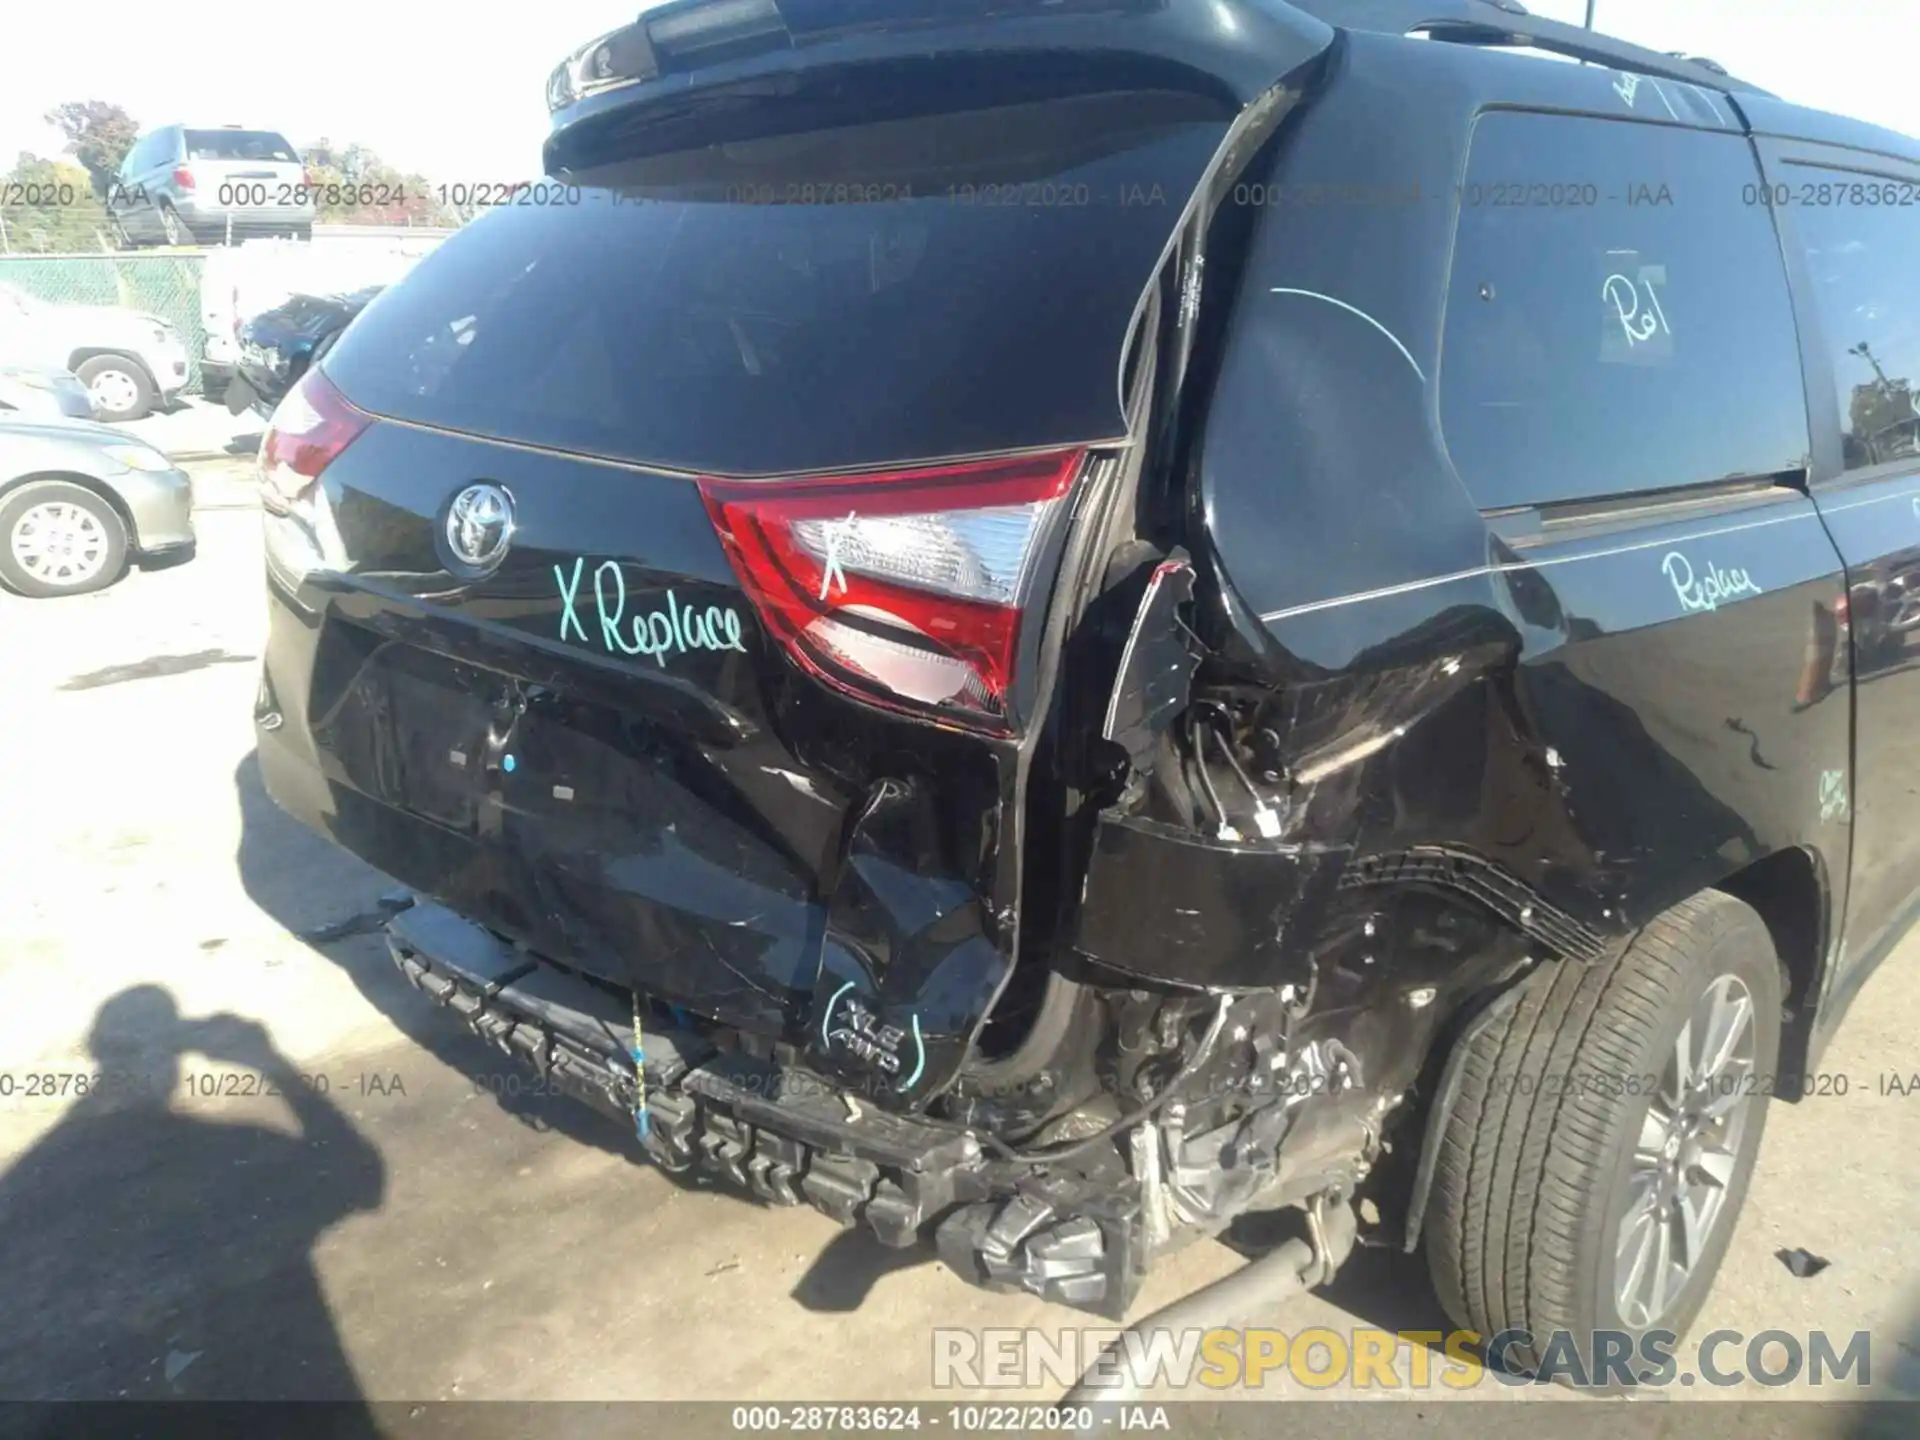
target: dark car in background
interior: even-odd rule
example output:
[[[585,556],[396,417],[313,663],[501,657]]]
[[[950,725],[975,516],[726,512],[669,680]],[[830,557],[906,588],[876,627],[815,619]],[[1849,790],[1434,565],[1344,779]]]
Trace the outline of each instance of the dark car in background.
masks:
[[[386,287],[373,285],[342,295],[298,295],[242,323],[238,330],[238,357],[235,376],[228,383],[224,398],[230,413],[237,414],[251,408],[268,414],[318,357],[323,356],[355,318]]]
[[[1424,1250],[1445,1311],[1535,1371],[1551,1336],[1626,1357],[1697,1316],[1732,1236],[1773,1096],[1800,1097],[1849,1001],[1914,919],[1920,843],[1911,800],[1920,656],[1848,652],[1836,614],[1853,576],[1920,557],[1920,457],[1848,457],[1860,387],[1920,372],[1920,270],[1911,263],[1920,141],[1781,102],[1720,69],[1528,16],[1514,0],[1237,0],[904,6],[681,0],[580,51],[550,81],[546,174],[570,203],[493,209],[428,257],[301,378],[261,442],[270,625],[255,719],[260,772],[277,803],[419,893],[388,933],[406,977],[499,1047],[634,1126],[651,1156],[939,1253],[970,1280],[1118,1314],[1161,1256],[1251,1210],[1307,1212],[1259,1283],[1323,1281],[1356,1239]]]

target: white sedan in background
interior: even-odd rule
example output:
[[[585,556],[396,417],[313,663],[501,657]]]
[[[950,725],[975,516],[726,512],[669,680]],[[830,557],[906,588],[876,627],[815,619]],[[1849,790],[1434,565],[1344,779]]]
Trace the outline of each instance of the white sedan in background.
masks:
[[[0,360],[13,364],[40,364],[72,370],[89,392],[98,418],[117,422],[138,419],[172,400],[188,384],[188,354],[175,328],[160,317],[111,306],[54,304],[29,295],[13,284],[0,283]]]

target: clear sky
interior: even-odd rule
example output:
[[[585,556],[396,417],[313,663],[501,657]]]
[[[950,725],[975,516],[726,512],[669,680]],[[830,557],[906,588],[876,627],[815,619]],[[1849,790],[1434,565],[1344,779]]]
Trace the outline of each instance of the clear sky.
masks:
[[[62,142],[39,118],[53,104],[74,98],[120,102],[145,128],[172,121],[245,124],[281,130],[298,145],[324,135],[338,144],[357,140],[399,167],[443,183],[527,178],[537,173],[545,127],[544,80],[572,47],[628,21],[646,0],[485,0],[457,6],[410,0],[319,0],[315,3],[181,7],[158,0],[8,0],[0,30],[0,172],[20,149],[57,154]],[[1597,27],[1653,48],[1703,54],[1782,97],[1920,135],[1920,84],[1915,78],[1912,43],[1920,29],[1912,0],[1597,0]],[[1530,0],[1533,11],[1580,23],[1585,0]]]
[[[0,0],[0,174],[11,167],[20,149],[57,154],[64,140],[39,120],[49,107],[66,100],[97,99],[121,103],[144,129],[171,122],[247,125],[281,131],[298,146],[323,136],[339,144],[356,140],[399,168],[444,184],[537,177],[546,125],[544,86],[553,67],[574,47],[635,17],[642,0],[477,0],[459,5],[418,0],[308,0],[304,3],[183,5],[172,0]]]

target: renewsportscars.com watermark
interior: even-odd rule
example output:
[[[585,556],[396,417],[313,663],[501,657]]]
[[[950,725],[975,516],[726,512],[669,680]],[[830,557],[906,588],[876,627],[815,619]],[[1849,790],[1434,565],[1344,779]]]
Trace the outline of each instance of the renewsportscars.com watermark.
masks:
[[[1745,1385],[1867,1388],[1872,1382],[1871,1333],[1714,1330],[1692,1344],[1685,1364],[1677,1335],[1657,1329],[1637,1338],[1624,1331],[1553,1332],[1536,1345],[1528,1331],[1508,1330],[1487,1338],[1471,1331],[1398,1331],[1364,1328],[1128,1330],[1088,1327],[1068,1330],[935,1328],[932,1332],[932,1383],[936,1389],[1069,1388],[1084,1377],[1091,1386],[1219,1390],[1290,1383],[1311,1389],[1401,1390],[1470,1390],[1492,1380],[1507,1387],[1564,1382],[1580,1388],[1611,1386],[1732,1388]],[[1522,1374],[1515,1357],[1530,1352],[1539,1355],[1539,1368]]]

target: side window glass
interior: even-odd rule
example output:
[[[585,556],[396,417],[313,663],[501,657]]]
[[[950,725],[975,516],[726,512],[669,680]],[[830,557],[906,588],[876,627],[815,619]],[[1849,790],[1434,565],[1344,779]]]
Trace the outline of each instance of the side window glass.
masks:
[[[1749,143],[1740,136],[1577,117],[1493,111],[1477,121],[1462,190],[1440,370],[1441,426],[1456,469],[1483,510],[1618,496],[1803,467],[1809,448],[1797,338],[1778,244]]]
[[[1793,205],[1835,378],[1845,470],[1853,470],[1920,456],[1920,262],[1916,252],[1915,207],[1920,205],[1920,183],[1904,180],[1795,166],[1784,171],[1774,199]]]

